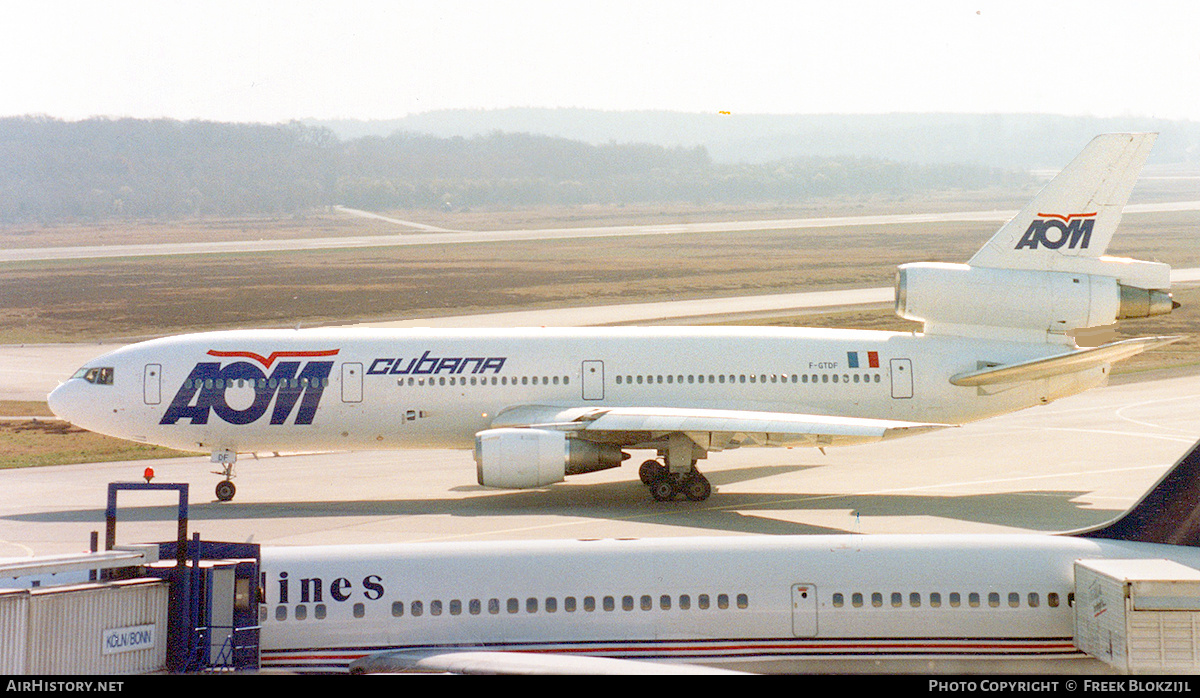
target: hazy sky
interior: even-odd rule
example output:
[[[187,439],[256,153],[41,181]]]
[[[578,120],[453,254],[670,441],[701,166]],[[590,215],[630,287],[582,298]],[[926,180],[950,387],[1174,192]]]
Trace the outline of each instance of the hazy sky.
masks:
[[[7,3],[0,58],[6,74],[0,85],[0,115],[39,114],[74,119],[96,115],[277,122],[298,118],[392,118],[441,108],[571,107],[747,113],[1026,112],[1200,119],[1200,1],[1070,2],[1009,0],[860,2],[543,0],[376,2],[347,1],[49,2]]]

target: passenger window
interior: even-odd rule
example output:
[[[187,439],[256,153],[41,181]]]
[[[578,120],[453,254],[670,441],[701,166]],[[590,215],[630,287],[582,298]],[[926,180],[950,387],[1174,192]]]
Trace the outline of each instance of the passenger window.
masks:
[[[622,606],[623,610],[628,611],[632,611],[634,608],[634,601],[632,596],[627,595],[622,597]]]
[[[949,600],[951,607],[958,608],[961,604],[961,598],[959,592],[951,592],[949,596]]]
[[[670,610],[672,606],[672,601],[670,595],[662,595],[660,598],[660,610]]]
[[[834,593],[832,596],[832,605],[836,608],[840,608],[844,606],[844,596],[840,593]]]
[[[394,601],[391,606],[391,613],[393,617],[402,617],[404,614],[404,606],[403,602],[399,601]]]
[[[686,594],[682,594],[679,599],[679,608],[682,610],[689,610],[691,606],[690,596]]]
[[[1032,608],[1037,608],[1040,604],[1040,600],[1039,595],[1035,592],[1029,592],[1027,599],[1028,606]]]
[[[920,593],[914,592],[910,593],[909,604],[912,607],[916,608],[922,605]]]
[[[937,592],[931,592],[929,596],[929,603],[931,607],[941,607],[941,594]]]
[[[974,607],[980,607],[980,597],[978,593],[973,592],[969,594],[968,599],[969,606]]]
[[[355,603],[352,610],[353,617],[361,619],[361,618],[365,617],[365,604],[361,603]]]
[[[856,592],[851,595],[851,602],[853,606],[857,608],[863,606],[863,598],[862,593]]]
[[[564,610],[567,612],[574,612],[576,609],[576,601],[575,597],[566,597],[564,601]]]
[[[557,611],[557,599],[554,597],[549,597],[545,599],[544,608],[547,613],[553,613]]]
[[[743,593],[737,595],[737,607],[740,609],[744,609],[748,608],[748,595]]]
[[[871,598],[872,606],[877,608],[883,606],[883,600],[881,592],[873,592]]]
[[[719,594],[717,598],[717,604],[718,608],[723,609],[729,609],[729,599],[727,594]]]
[[[410,604],[410,608],[411,614],[415,617],[420,617],[423,613],[423,603],[420,601],[414,601]]]
[[[1050,607],[1058,607],[1059,603],[1059,594],[1051,592],[1047,596],[1047,602]]]
[[[1000,603],[999,594],[996,592],[990,592],[988,596],[988,602],[990,607],[999,607]]]
[[[430,609],[431,615],[436,616],[440,616],[442,612],[442,602],[439,600],[433,600],[430,605]]]
[[[1020,597],[1019,593],[1013,592],[1008,593],[1008,606],[1014,608],[1019,607],[1020,603]]]
[[[698,608],[705,610],[709,608],[710,602],[708,594],[702,594],[698,596]]]

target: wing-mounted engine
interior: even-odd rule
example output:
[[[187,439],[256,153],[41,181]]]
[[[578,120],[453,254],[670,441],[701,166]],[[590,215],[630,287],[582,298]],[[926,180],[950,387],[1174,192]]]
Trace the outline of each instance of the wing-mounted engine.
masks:
[[[896,284],[896,311],[901,317],[922,322],[927,333],[1070,344],[1073,331],[1110,325],[1119,319],[1145,317],[1169,313],[1176,306],[1170,295],[1170,268],[1165,264],[1104,256],[1157,134],[1149,133],[1117,133],[1098,136],[1023,209],[1009,221],[965,264],[916,263],[899,266]]]
[[[572,437],[561,431],[531,428],[495,428],[476,433],[475,457],[479,484],[488,487],[523,489],[541,487],[562,481],[565,476],[597,471],[617,467],[630,456],[615,445],[598,443]]]

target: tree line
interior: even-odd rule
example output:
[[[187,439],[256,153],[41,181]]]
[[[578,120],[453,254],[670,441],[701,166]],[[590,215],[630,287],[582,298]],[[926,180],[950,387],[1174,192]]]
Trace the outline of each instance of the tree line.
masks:
[[[525,133],[496,132],[472,137],[442,137],[406,132],[341,140],[329,128],[296,122],[275,125],[192,121],[97,118],[70,122],[44,117],[0,118],[0,223],[247,216],[288,216],[335,204],[370,210],[682,201],[734,203],[807,200],[814,197],[901,194],[937,189],[1021,185],[1028,179],[1025,173],[976,165],[918,164],[854,157],[796,157],[764,163],[715,164],[704,146],[674,147],[634,143],[591,144],[566,138]]]

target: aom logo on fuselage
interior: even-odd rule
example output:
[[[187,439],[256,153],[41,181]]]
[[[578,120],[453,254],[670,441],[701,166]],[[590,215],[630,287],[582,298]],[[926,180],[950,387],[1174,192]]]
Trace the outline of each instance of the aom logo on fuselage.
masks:
[[[193,425],[207,424],[210,412],[227,423],[238,425],[250,424],[263,417],[274,402],[269,424],[283,425],[299,402],[294,424],[311,425],[332,369],[333,361],[303,361],[281,360],[276,364],[276,359],[311,358],[337,355],[339,349],[317,351],[292,351],[274,352],[266,357],[250,352],[209,350],[208,355],[220,358],[236,357],[252,359],[264,368],[247,361],[239,361],[223,366],[218,362],[201,362],[196,364],[180,388],[160,421],[161,425],[174,425],[181,419],[189,419]],[[253,396],[245,406],[230,406],[226,392],[231,389],[253,390]]]
[[[1038,213],[1041,218],[1034,219],[1014,249],[1037,249],[1041,246],[1050,249],[1060,249],[1065,245],[1070,249],[1087,249],[1094,226],[1096,212],[1063,215]]]

